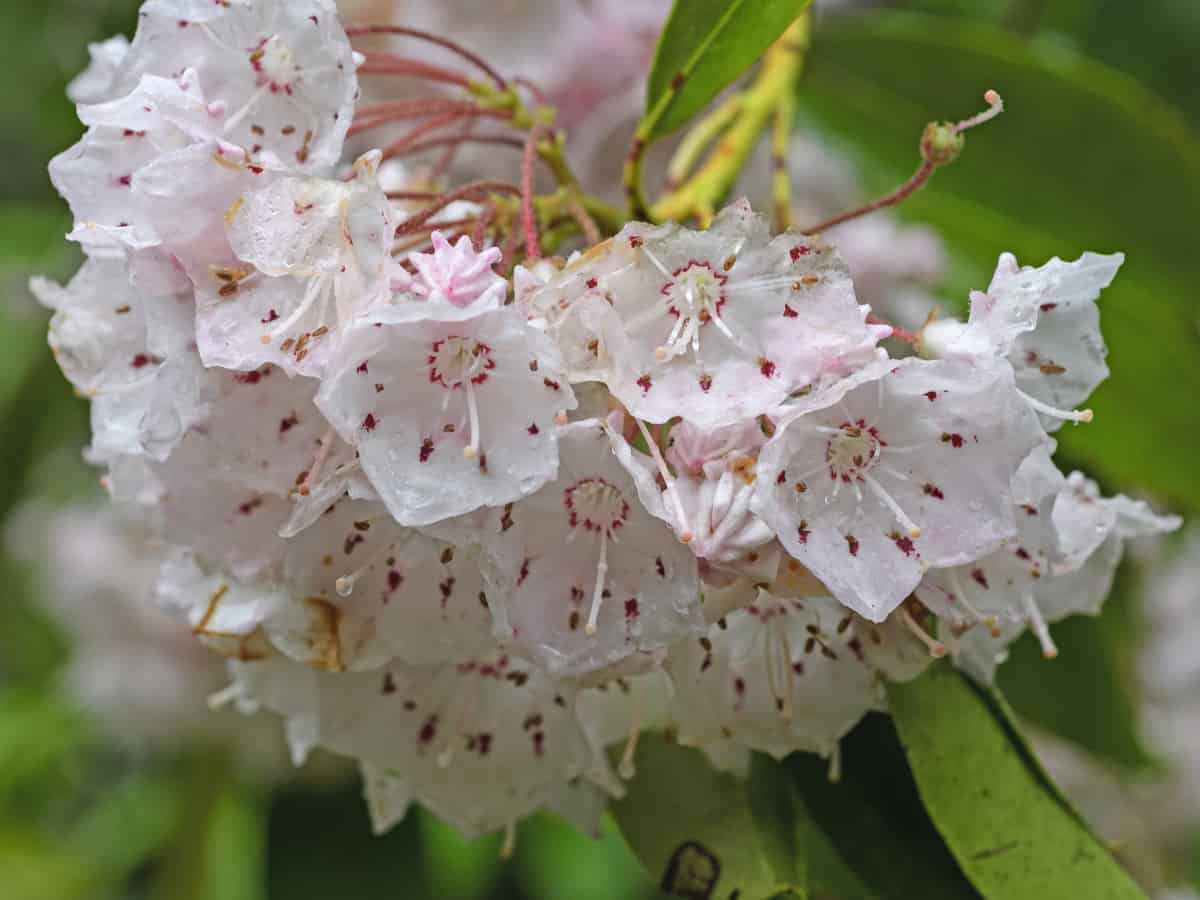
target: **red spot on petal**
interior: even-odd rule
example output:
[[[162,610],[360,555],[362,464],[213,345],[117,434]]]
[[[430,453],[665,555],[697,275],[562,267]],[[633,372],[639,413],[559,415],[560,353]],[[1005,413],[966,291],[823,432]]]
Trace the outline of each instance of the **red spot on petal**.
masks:
[[[369,413],[364,419],[362,426],[363,430],[369,433],[374,431],[378,423],[376,418],[373,413]]]
[[[797,318],[799,313],[788,304],[785,304],[783,311],[783,316],[786,318]]]

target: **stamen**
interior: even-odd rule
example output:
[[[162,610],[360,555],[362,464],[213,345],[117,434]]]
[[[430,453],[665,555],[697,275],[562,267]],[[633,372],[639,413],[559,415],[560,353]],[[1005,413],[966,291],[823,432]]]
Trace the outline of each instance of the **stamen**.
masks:
[[[234,682],[222,689],[211,694],[207,699],[208,707],[212,710],[219,710],[239,699],[242,694],[242,688],[240,684]]]
[[[223,133],[228,135],[247,117],[270,90],[270,84],[262,84],[237,112],[226,120],[223,129]]]
[[[624,780],[630,780],[635,777],[636,773],[635,759],[637,744],[641,729],[642,707],[641,696],[634,691],[631,700],[632,709],[629,735],[618,768],[618,773]]]
[[[868,487],[889,509],[911,538],[919,538],[922,532],[919,526],[912,520],[879,482],[869,472],[862,472],[861,477]]]
[[[905,626],[921,643],[925,645],[933,658],[943,658],[946,654],[946,647],[942,642],[929,635],[912,617],[906,609],[900,609],[898,615]]]
[[[515,849],[516,837],[516,826],[515,822],[510,821],[505,827],[503,843],[500,852],[500,859],[507,860],[512,857]]]
[[[466,395],[469,418],[470,444],[463,451],[463,456],[469,459],[475,457],[479,454],[480,440],[480,425],[478,407],[473,381],[469,375],[463,382]]]
[[[596,580],[589,614],[585,629],[586,635],[595,635],[597,631],[597,619],[603,599],[603,594],[608,567],[607,556],[608,534],[607,528],[600,528],[600,547],[599,560],[597,565]]]
[[[945,571],[951,587],[954,598],[975,621],[980,623],[987,627],[992,638],[999,638],[1002,634],[997,617],[991,614],[984,614],[971,603],[965,590],[958,578],[957,572],[952,568]]]
[[[330,427],[320,440],[317,452],[313,462],[297,490],[301,496],[308,496],[320,475],[322,469],[327,461],[337,434],[334,428]]]
[[[840,746],[840,741],[834,743],[834,746],[829,757],[828,778],[829,782],[835,784],[840,783],[842,775],[842,756]]]
[[[325,290],[331,282],[330,276],[322,275],[310,279],[303,298],[298,306],[290,315],[268,330],[263,337],[263,342],[267,343],[276,336],[285,333],[297,324],[318,300],[325,300],[332,292]]]
[[[686,544],[691,542],[694,536],[688,525],[688,520],[675,481],[662,455],[660,447],[642,420],[635,419],[639,429],[666,485],[666,491],[677,518],[678,528],[677,535],[680,541]]]
[[[1053,659],[1057,657],[1059,652],[1051,637],[1049,628],[1031,592],[1026,592],[1021,599],[1031,628],[1041,647],[1044,658]]]
[[[338,577],[335,582],[335,591],[341,597],[346,598],[352,595],[358,581],[372,571],[381,558],[393,554],[409,540],[407,534],[404,538],[381,546],[357,569],[345,575]],[[374,518],[367,521],[375,521]]]
[[[1017,393],[1038,412],[1057,419],[1079,423],[1089,423],[1093,421],[1094,415],[1092,409],[1086,409],[1074,411],[1064,411],[1044,403],[1018,389]]]

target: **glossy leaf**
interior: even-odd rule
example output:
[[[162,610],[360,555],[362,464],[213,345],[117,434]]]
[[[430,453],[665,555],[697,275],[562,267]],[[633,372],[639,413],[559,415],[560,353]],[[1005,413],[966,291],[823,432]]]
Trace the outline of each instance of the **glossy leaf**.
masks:
[[[793,813],[779,807],[788,796],[786,792],[769,801],[760,793],[752,806],[746,780],[715,770],[701,751],[682,747],[657,736],[645,735],[639,743],[636,760],[637,776],[628,786],[627,796],[613,804],[612,810],[626,840],[663,891],[670,896],[697,896],[726,897],[735,894],[744,900],[768,900],[779,895],[804,897],[796,877],[801,876],[793,835],[785,832]]]
[[[675,0],[658,45],[647,84],[646,112],[640,129],[648,142],[664,136],[687,122],[759,59],[770,45],[807,7],[811,0]]]
[[[1014,740],[1015,724],[1007,718],[1003,705],[994,701],[946,664],[939,664],[911,683],[889,686],[889,704],[915,780],[928,813],[968,878],[987,900],[1076,900],[1082,896],[1099,900],[1131,900],[1145,896],[1097,839],[1049,786],[1020,741]]]
[[[926,121],[969,115],[980,108],[983,90],[995,87],[1006,99],[1005,115],[969,136],[961,160],[937,174],[931,184],[904,204],[902,214],[939,227],[954,257],[950,285],[955,301],[965,304],[968,289],[986,287],[999,252],[1012,249],[1021,261],[1037,265],[1054,255],[1072,259],[1084,250],[1126,252],[1127,264],[1100,303],[1113,376],[1094,396],[1095,423],[1059,432],[1064,449],[1095,473],[1116,482],[1145,485],[1181,506],[1200,508],[1200,479],[1195,478],[1193,449],[1200,430],[1189,399],[1200,394],[1200,335],[1195,326],[1195,285],[1200,282],[1200,258],[1192,246],[1192,218],[1200,203],[1200,144],[1178,115],[1127,77],[1061,48],[1031,45],[999,29],[955,20],[911,15],[868,16],[821,33],[814,42],[814,56],[800,104],[846,142],[863,164],[872,192],[884,192],[909,175],[917,163],[916,140]]]
[[[830,781],[827,762],[810,754],[794,754],[785,763],[818,834],[827,839],[826,849],[817,841],[809,855],[813,898],[830,897],[840,900],[975,900],[979,897],[951,855],[925,811],[890,719],[882,714],[870,714],[840,743],[841,777],[837,782]],[[833,854],[833,865],[819,864]],[[845,870],[854,873],[849,881]]]

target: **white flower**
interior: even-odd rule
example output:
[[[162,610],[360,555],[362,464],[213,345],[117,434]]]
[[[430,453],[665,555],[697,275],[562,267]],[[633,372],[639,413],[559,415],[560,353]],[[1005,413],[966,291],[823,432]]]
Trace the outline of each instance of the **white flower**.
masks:
[[[194,71],[186,70],[177,79],[147,75],[131,94],[102,104],[79,107],[79,116],[89,130],[78,143],[51,161],[50,174],[53,184],[70,205],[77,223],[71,236],[86,245],[118,242],[134,248],[153,247],[159,242],[152,223],[144,218],[132,184],[137,173],[164,155],[183,149],[201,139],[209,114]]]
[[[710,431],[699,429],[685,421],[671,429],[669,446],[664,457],[647,431],[647,445],[652,454],[649,458],[618,437],[613,444],[617,456],[633,477],[642,503],[654,515],[669,524],[698,558],[718,569],[737,574],[752,574],[765,581],[773,580],[779,554],[758,550],[775,538],[770,528],[750,511],[757,475],[757,453],[767,438],[756,420]],[[673,476],[664,463],[668,460],[676,467]]]
[[[351,47],[330,0],[289,0],[285,2],[204,2],[200,0],[150,0],[142,6],[137,34],[122,62],[112,90],[115,94],[131,91],[145,73],[168,77],[186,68],[195,69],[212,118],[211,137],[240,145],[253,157],[314,172],[326,170],[338,161],[351,120],[358,89]]]
[[[420,666],[467,661],[488,651],[495,645],[488,596],[490,588],[483,580],[483,568],[477,548],[459,548],[397,526],[381,504],[343,500],[327,511],[320,520],[288,542],[282,576],[292,596],[292,628],[282,621],[268,625],[268,632],[279,649],[302,662],[311,660],[313,647],[329,648],[317,660],[321,667],[334,671],[374,668],[396,658]]]
[[[1002,254],[987,293],[972,293],[970,320],[965,324],[950,320],[933,320],[921,332],[922,353],[945,358],[1007,358],[1015,368],[1017,385],[1029,403],[1041,414],[1044,426],[1051,431],[1066,421],[1091,421],[1090,411],[1073,412],[1109,374],[1095,300],[1112,281],[1124,260],[1123,254],[1101,255],[1087,252],[1071,264],[1055,258],[1040,268],[1020,267],[1011,253]]]
[[[510,589],[494,598],[492,606],[499,623],[511,636],[507,646],[534,659],[555,677],[595,674],[643,657],[651,665],[653,652],[703,630],[696,560],[663,523],[649,514],[640,504],[634,482],[613,454],[607,433],[596,424],[580,423],[564,426],[559,435],[560,463],[557,478],[532,495],[499,509],[491,509],[469,528],[510,578]]]
[[[392,240],[391,208],[375,180],[380,156],[375,152],[357,161],[351,180],[292,176],[280,176],[234,200],[225,215],[230,253],[207,261],[209,272],[197,278],[197,341],[206,364],[245,370],[274,362],[290,374],[322,375],[342,324],[388,292],[387,262]]]
[[[123,35],[117,35],[102,42],[89,44],[88,49],[90,60],[89,67],[70,82],[67,88],[67,96],[74,102],[80,104],[90,104],[99,103],[112,99],[112,90],[116,75],[128,51],[130,45],[128,39]]]
[[[1097,615],[1109,591],[1127,538],[1165,533],[1180,527],[1179,518],[1155,516],[1146,505],[1121,496],[1110,499],[1100,497],[1096,485],[1076,472],[1065,480],[1051,464],[1048,451],[1039,451],[1025,462],[1014,484],[1018,532],[996,552],[961,567],[931,571],[916,592],[921,602],[948,622],[953,637],[946,642],[959,665],[979,679],[990,683],[1008,645],[1029,626],[1049,657],[1058,655],[1048,625],[1074,614]]]
[[[872,621],[881,621],[915,589],[928,567],[962,564],[989,552],[1016,531],[1009,485],[1020,463],[1043,436],[1040,428],[1013,388],[1011,372],[1005,367],[977,367],[912,359],[893,365],[891,371],[859,385],[814,394],[765,446],[758,459],[758,490],[753,506],[791,554],[821,579],[841,602]]]
[[[804,237],[788,233],[770,241],[767,223],[743,202],[725,208],[707,232],[691,232],[675,224],[656,227],[635,223],[569,268],[531,299],[531,308],[546,319],[563,346],[574,379],[602,380],[636,418],[663,423],[685,409],[692,423],[709,429],[759,416],[824,376],[846,374],[873,358],[875,344],[889,329],[866,324],[866,310],[857,304],[846,268],[831,247],[814,246]]]
[[[377,826],[396,820],[407,797],[415,798],[470,837],[507,827],[558,798],[563,786],[584,774],[590,763],[590,749],[574,715],[574,691],[566,684],[555,684],[525,664],[508,655],[491,655],[468,663],[420,669],[393,664],[377,671],[331,675],[304,669],[281,660],[237,666],[234,672],[242,687],[242,702],[256,701],[297,722],[292,734],[363,762],[387,778],[387,803],[373,797]],[[371,783],[372,794],[385,785]]]
[[[55,311],[50,328],[50,345],[63,372],[80,393],[92,400],[93,451],[102,458],[125,454],[146,455],[161,462],[178,444],[188,429],[206,417],[213,392],[192,346],[191,295],[155,296],[131,286],[125,258],[120,256],[89,258],[65,288],[45,279],[34,279],[31,287],[40,302]]]
[[[557,470],[555,419],[576,405],[555,345],[543,334],[529,326],[515,310],[504,308],[473,312],[447,303],[408,301],[371,310],[348,326],[319,393],[318,404],[345,440],[356,446],[362,466],[395,519],[405,525],[426,525],[488,505],[500,505],[526,496],[554,477]]]
[[[838,740],[882,700],[875,672],[866,664],[861,645],[849,628],[853,616],[830,598],[778,598],[763,592],[752,606],[731,614],[708,630],[707,636],[681,643],[671,651],[666,666],[677,691],[672,713],[682,742],[701,745],[731,739],[744,746],[781,758],[798,749],[830,756]]]

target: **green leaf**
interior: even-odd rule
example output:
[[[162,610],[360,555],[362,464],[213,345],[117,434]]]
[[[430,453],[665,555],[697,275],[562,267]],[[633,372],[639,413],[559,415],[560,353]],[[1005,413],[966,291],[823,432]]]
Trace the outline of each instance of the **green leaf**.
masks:
[[[950,288],[963,304],[969,288],[985,288],[999,252],[1012,249],[1023,263],[1039,264],[1054,255],[1072,259],[1085,250],[1127,252],[1127,264],[1100,303],[1113,376],[1094,396],[1095,423],[1058,432],[1064,449],[1096,473],[1116,482],[1145,485],[1180,505],[1200,509],[1200,480],[1194,476],[1194,450],[1200,431],[1191,403],[1181,399],[1200,395],[1200,340],[1195,319],[1195,287],[1200,281],[1200,257],[1192,245],[1192,219],[1200,204],[1200,143],[1178,115],[1127,77],[1063,49],[1029,44],[990,26],[915,15],[866,16],[818,35],[800,104],[854,149],[865,166],[871,191],[882,193],[910,174],[917,164],[917,138],[926,121],[966,116],[980,108],[983,90],[995,87],[1006,99],[1006,114],[968,137],[965,153],[901,208],[903,214],[938,226],[954,257]]]
[[[746,780],[715,770],[701,751],[682,747],[657,736],[645,734],[639,742],[636,760],[637,776],[628,786],[627,796],[613,804],[612,812],[630,846],[665,893],[675,896],[739,897],[743,900],[767,900],[792,889],[796,896],[803,897],[795,880],[799,862],[791,834],[773,829],[787,827],[794,813],[781,810],[779,803],[788,796],[786,781],[782,798],[767,800],[758,788],[753,804]]]
[[[944,662],[911,683],[889,686],[889,704],[912,771],[927,811],[969,879],[988,900],[1078,900],[1131,900],[1145,896],[1076,815],[1063,802],[1031,760],[1002,704],[979,690]]]
[[[8,809],[10,793],[34,782],[45,779],[60,779],[72,756],[85,745],[86,733],[83,717],[74,707],[48,690],[30,690],[13,688],[0,693],[0,809]]]
[[[468,900],[488,896],[491,888],[499,878],[501,865],[501,838],[497,835],[468,841],[460,833],[424,809],[413,811],[418,820],[425,870],[432,894],[443,900]]]
[[[638,131],[647,142],[657,140],[684,124],[758,60],[766,50],[807,7],[811,0],[676,0],[659,41],[647,84],[646,111]]]
[[[261,800],[255,791],[232,782],[220,795],[213,808],[206,841],[205,878],[207,888],[203,900],[262,900],[266,897],[265,864],[266,823]]]
[[[1138,734],[1132,653],[1136,644],[1130,573],[1123,569],[1100,617],[1075,616],[1053,626],[1054,639],[1060,650],[1058,658],[1046,661],[1034,637],[1028,634],[1011,647],[1010,657],[998,671],[997,684],[1021,718],[1043,730],[1073,742],[1096,757],[1129,769],[1150,768],[1157,764],[1143,746]]]
[[[827,762],[810,754],[795,754],[785,762],[818,834],[826,837],[829,850],[810,842],[810,879],[814,898],[830,897],[839,900],[912,900],[974,900],[979,896],[954,860],[925,811],[890,719],[882,714],[870,714],[840,743],[841,779],[835,783],[829,779]],[[854,882],[848,882],[839,864],[853,872]],[[820,863],[833,854],[833,865]]]
[[[649,900],[660,896],[610,818],[603,820],[599,838],[591,839],[557,816],[542,814],[523,822],[518,833],[514,865],[515,875],[522,889],[519,895],[544,900]],[[509,897],[517,892],[498,894]]]

